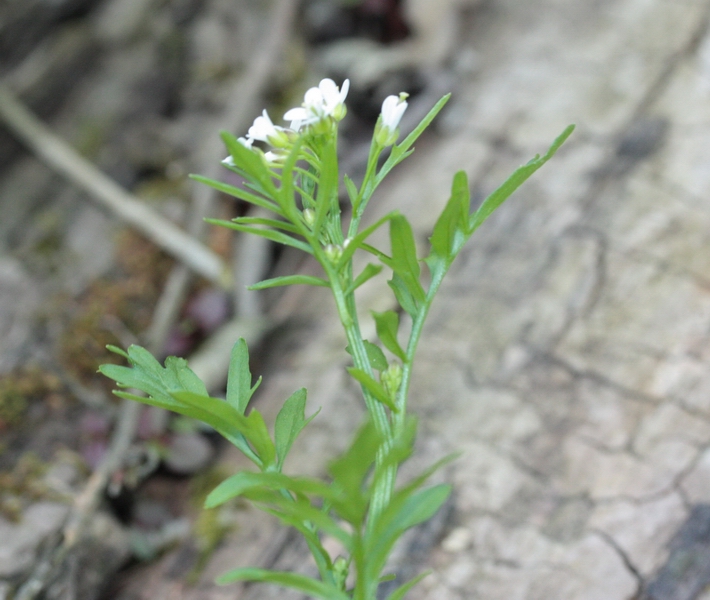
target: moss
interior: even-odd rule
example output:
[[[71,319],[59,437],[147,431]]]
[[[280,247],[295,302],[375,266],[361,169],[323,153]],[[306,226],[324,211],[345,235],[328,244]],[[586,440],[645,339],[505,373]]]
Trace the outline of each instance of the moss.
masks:
[[[172,262],[167,256],[152,244],[133,232],[125,231],[121,235],[117,245],[117,258],[118,268],[109,276],[96,280],[78,300],[60,341],[60,354],[63,365],[81,381],[98,383],[108,390],[112,387],[110,380],[96,375],[97,364],[119,361],[116,356],[105,349],[107,344],[122,346],[132,343],[149,325],[153,308],[160,295],[162,286]]]
[[[0,431],[12,428],[20,424],[28,409],[32,400],[51,399],[61,390],[61,383],[56,375],[34,366],[27,366],[0,377]]]
[[[32,453],[25,453],[11,471],[0,471],[0,514],[9,520],[15,522],[19,520],[23,509],[29,502],[44,499],[51,498],[56,495],[43,481],[49,465]]]

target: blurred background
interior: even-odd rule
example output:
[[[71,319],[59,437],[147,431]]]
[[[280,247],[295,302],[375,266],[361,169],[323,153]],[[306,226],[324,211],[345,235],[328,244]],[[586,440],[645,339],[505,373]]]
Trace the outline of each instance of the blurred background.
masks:
[[[445,92],[454,98],[383,192],[378,212],[401,207],[424,245],[456,170],[467,170],[478,203],[518,165],[543,152],[566,125],[575,121],[578,130],[556,160],[497,217],[458,267],[431,328],[414,405],[431,420],[422,442],[427,458],[461,447],[477,457],[450,472],[460,489],[452,507],[397,558],[400,574],[433,564],[444,574],[423,588],[420,598],[699,598],[710,581],[710,571],[699,569],[684,589],[664,570],[683,525],[710,496],[708,340],[708,231],[710,49],[707,0],[210,0],[0,0],[0,598],[267,598],[249,587],[218,592],[209,581],[236,562],[306,568],[289,538],[235,506],[202,514],[199,507],[206,493],[239,463],[196,423],[118,402],[96,366],[120,359],[104,348],[141,343],[159,356],[184,355],[217,395],[224,385],[229,350],[236,337],[247,337],[253,356],[252,372],[275,380],[259,400],[267,416],[279,407],[278,393],[312,379],[312,408],[325,407],[301,456],[314,473],[343,445],[360,410],[331,352],[342,348],[326,298],[294,287],[247,295],[245,285],[280,273],[317,272],[302,256],[204,224],[203,218],[243,216],[247,207],[187,178],[193,172],[238,184],[219,164],[225,154],[218,131],[243,135],[265,106],[275,123],[324,77],[352,81],[340,137],[341,169],[357,181],[364,171],[371,133],[384,97],[407,90],[410,104],[401,129],[410,131]],[[510,552],[490,540],[494,528],[504,538],[528,529],[540,535],[540,563],[527,564],[519,540]],[[381,310],[389,306],[385,292],[367,289],[365,299]],[[460,401],[447,410],[431,401],[443,390]],[[512,563],[501,571],[486,562],[503,557]],[[489,395],[505,388],[516,400]],[[644,512],[649,497],[665,502]],[[483,405],[477,413],[460,398]]]

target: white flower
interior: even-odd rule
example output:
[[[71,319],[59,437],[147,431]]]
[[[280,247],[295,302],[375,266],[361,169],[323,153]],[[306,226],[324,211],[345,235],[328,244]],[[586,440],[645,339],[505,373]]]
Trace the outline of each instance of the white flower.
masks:
[[[232,156],[230,155],[221,161],[221,165],[222,164],[229,167],[235,167],[236,165],[234,161]]]
[[[401,119],[408,105],[409,104],[405,101],[409,94],[403,93],[398,96],[390,95],[384,101],[382,107],[382,121],[383,127],[385,127],[391,131],[394,131],[399,125]]]
[[[254,139],[251,138],[239,137],[238,142],[245,147],[251,149],[252,145],[253,145]]]
[[[396,141],[398,134],[397,128],[408,105],[406,101],[408,94],[402,93],[398,96],[391,95],[387,97],[382,104],[381,121],[377,132],[376,133],[376,138],[379,144],[384,147],[392,145]]]
[[[286,158],[286,154],[270,151],[264,152],[264,157],[268,164],[272,164],[277,163],[282,161]]]
[[[311,88],[306,92],[302,106],[289,110],[284,116],[285,120],[291,121],[291,128],[298,131],[301,127],[311,125],[330,117],[338,121],[344,117],[346,110],[344,104],[349,88],[349,79],[344,81],[340,90],[333,80],[326,78],[321,81],[318,87]]]
[[[252,141],[256,140],[270,143],[275,146],[279,146],[288,141],[286,136],[285,131],[282,127],[274,126],[265,108],[262,115],[256,118],[248,131],[247,139]]]

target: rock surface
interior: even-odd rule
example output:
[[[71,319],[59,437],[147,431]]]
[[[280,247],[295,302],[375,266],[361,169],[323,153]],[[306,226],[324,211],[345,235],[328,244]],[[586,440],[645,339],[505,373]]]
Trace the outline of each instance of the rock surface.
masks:
[[[413,386],[413,408],[421,417],[426,440],[436,440],[437,453],[463,450],[451,473],[456,491],[452,529],[467,542],[432,549],[428,562],[435,572],[409,596],[414,600],[485,598],[489,600],[628,600],[664,588],[663,598],[697,598],[707,583],[701,576],[689,583],[668,567],[678,545],[675,537],[710,493],[707,447],[710,443],[708,251],[710,216],[705,198],[710,177],[706,159],[710,151],[707,59],[709,3],[618,0],[601,3],[497,0],[481,13],[466,43],[478,52],[482,64],[475,78],[460,85],[445,137],[426,141],[377,201],[382,212],[400,207],[410,216],[423,247],[433,219],[445,202],[452,170],[466,169],[480,198],[491,191],[513,168],[544,149],[570,121],[579,129],[564,149],[482,228],[456,264],[431,314]],[[291,371],[266,384],[266,403],[305,383],[312,407],[324,407],[292,459],[294,465],[312,464],[334,452],[333,438],[348,438],[354,406],[337,352],[342,346],[334,319],[321,309],[326,300],[317,292],[306,292],[299,302],[318,323],[317,331],[293,359]],[[211,589],[208,579],[224,568],[249,563],[244,554],[269,562],[264,543],[247,526],[218,552],[201,588],[185,592],[184,598],[282,598],[291,596],[262,587]],[[382,309],[386,293],[374,286],[367,290]]]

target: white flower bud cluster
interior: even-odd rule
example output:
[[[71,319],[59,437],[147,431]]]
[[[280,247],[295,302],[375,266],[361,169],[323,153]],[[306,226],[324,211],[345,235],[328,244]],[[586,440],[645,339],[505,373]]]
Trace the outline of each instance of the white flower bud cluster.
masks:
[[[345,80],[340,89],[332,79],[324,78],[318,85],[306,91],[302,105],[288,110],[284,115],[284,120],[290,121],[290,129],[274,125],[266,110],[255,119],[246,136],[237,139],[245,147],[251,149],[255,141],[265,142],[273,148],[263,153],[265,160],[272,165],[284,159],[295,137],[302,129],[333,121],[338,122],[343,119],[347,111],[345,102],[349,89],[349,80]],[[399,134],[398,125],[407,107],[407,93],[402,93],[398,96],[390,96],[383,102],[381,116],[375,132],[376,142],[382,147],[390,146],[395,142]],[[228,166],[234,166],[233,158],[229,157],[222,162]]]
[[[303,104],[286,112],[283,119],[291,122],[291,130],[298,131],[303,127],[318,123],[330,117],[337,122],[343,119],[346,113],[346,108],[344,102],[349,90],[349,79],[344,81],[341,90],[332,79],[326,78],[321,81],[318,87],[310,88],[305,94]]]

